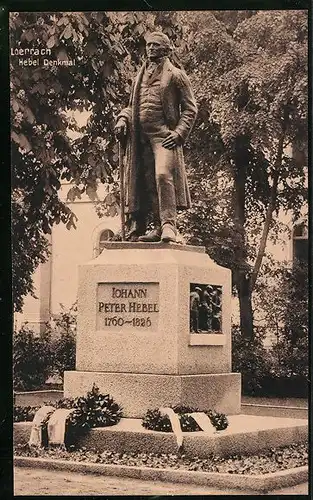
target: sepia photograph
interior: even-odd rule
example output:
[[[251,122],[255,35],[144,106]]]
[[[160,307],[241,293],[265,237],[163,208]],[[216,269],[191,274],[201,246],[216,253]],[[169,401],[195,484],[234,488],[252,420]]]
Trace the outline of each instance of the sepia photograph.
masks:
[[[292,495],[308,495],[309,318],[308,167],[308,10],[156,10],[9,12],[9,45],[11,200],[13,327],[12,353],[13,397],[14,495],[20,496],[73,495],[77,496]]]

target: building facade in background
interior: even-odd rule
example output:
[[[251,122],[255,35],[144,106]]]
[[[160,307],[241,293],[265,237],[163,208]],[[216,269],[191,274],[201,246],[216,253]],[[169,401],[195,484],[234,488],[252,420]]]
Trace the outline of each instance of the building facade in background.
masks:
[[[98,218],[94,205],[87,195],[82,195],[81,199],[73,202],[67,202],[67,204],[77,217],[76,229],[67,230],[64,224],[54,225],[48,239],[50,246],[51,253],[47,262],[39,265],[34,275],[35,293],[37,298],[28,295],[25,299],[22,313],[17,313],[14,319],[16,329],[27,323],[29,327],[35,331],[40,331],[51,316],[60,312],[60,303],[68,310],[76,302],[78,282],[78,265],[97,257],[104,247],[104,243],[120,229],[120,216]],[[60,197],[64,202],[68,191],[71,186],[68,182],[61,187]]]

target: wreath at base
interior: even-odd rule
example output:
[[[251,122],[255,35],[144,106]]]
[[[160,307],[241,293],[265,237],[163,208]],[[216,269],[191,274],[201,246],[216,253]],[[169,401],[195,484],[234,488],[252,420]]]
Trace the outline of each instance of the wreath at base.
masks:
[[[67,409],[73,411],[66,417],[65,424],[65,429],[64,444],[66,448],[75,448],[80,437],[85,435],[91,428],[98,427],[103,427],[116,425],[122,417],[122,407],[108,394],[101,394],[98,387],[94,383],[91,391],[88,391],[86,395],[75,398],[63,398],[55,402],[45,402],[43,406],[52,408],[37,426],[41,427],[42,437],[41,446],[47,447],[49,443],[48,436],[48,422],[55,409]],[[36,414],[40,409],[40,406],[35,407],[27,406],[28,407],[14,406],[14,422],[33,421]]]
[[[142,426],[147,429],[150,430],[166,432],[173,432],[170,420],[168,416],[161,413],[159,409],[148,409],[142,420]],[[182,432],[192,432],[201,431],[200,427],[194,419],[188,414],[202,411],[196,408],[182,405],[177,405],[170,408],[178,415]],[[213,410],[206,410],[208,411],[203,411],[209,418],[212,424],[218,432],[227,428],[229,424],[227,417],[224,413],[220,413]]]

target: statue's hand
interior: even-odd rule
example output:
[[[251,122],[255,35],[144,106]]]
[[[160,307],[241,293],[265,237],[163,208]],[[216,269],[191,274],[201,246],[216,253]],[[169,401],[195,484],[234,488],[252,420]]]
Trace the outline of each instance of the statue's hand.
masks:
[[[115,132],[115,134],[120,142],[125,142],[127,131],[127,122],[125,118],[123,117],[121,117],[118,121],[116,125],[114,130]]]
[[[179,135],[177,132],[173,131],[171,131],[167,137],[163,140],[162,145],[164,148],[168,149],[172,149],[176,147],[177,145],[181,144],[181,140]]]

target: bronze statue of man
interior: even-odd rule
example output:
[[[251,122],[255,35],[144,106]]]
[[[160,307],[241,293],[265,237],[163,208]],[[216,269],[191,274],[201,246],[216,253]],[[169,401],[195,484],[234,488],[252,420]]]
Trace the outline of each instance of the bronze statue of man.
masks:
[[[172,46],[168,37],[161,32],[153,32],[146,37],[146,48],[147,60],[142,66],[134,81],[128,107],[122,110],[118,117],[115,129],[118,139],[126,144],[125,201],[125,211],[128,216],[128,240],[153,242],[160,241],[166,242],[176,242],[176,222],[177,210],[190,208],[190,196],[187,181],[182,147],[191,130],[197,116],[197,107],[188,77],[184,71],[173,64],[169,57],[172,51]],[[149,215],[154,228],[146,234]]]

